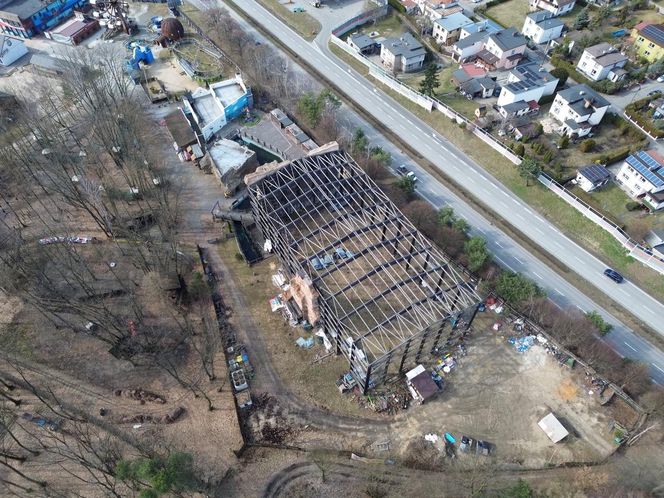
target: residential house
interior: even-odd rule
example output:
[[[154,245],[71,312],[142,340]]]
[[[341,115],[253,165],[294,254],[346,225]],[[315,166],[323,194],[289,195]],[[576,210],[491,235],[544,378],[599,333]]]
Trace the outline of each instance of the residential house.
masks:
[[[516,66],[523,56],[526,48],[526,38],[514,28],[507,28],[492,34],[485,41],[482,49],[477,53],[477,57],[487,68],[494,69],[509,69]]]
[[[450,45],[459,39],[461,28],[473,24],[473,21],[468,18],[464,14],[459,12],[436,20],[433,24],[433,36],[438,43],[442,45]]]
[[[456,70],[452,73],[451,81],[457,89],[464,83],[472,79],[478,79],[487,76],[487,72],[482,68],[471,63],[469,63],[460,65],[460,68]]]
[[[0,66],[9,66],[29,52],[23,41],[0,34]]]
[[[88,0],[3,0],[0,4],[0,33],[21,38],[30,38],[51,28],[72,16],[74,10],[79,9],[88,4]]]
[[[526,17],[522,30],[522,34],[537,44],[543,44],[560,37],[565,26],[563,22],[558,19],[549,11],[542,10],[530,13]]]
[[[660,257],[664,257],[664,230],[650,230],[644,239],[646,243],[652,249],[653,253],[655,253]]]
[[[544,96],[551,95],[555,92],[559,79],[553,76],[536,63],[533,62],[520,65],[510,71],[507,82],[502,88],[498,98],[497,105],[504,105],[519,101],[534,101],[538,102]]]
[[[423,67],[426,51],[420,42],[410,33],[405,33],[398,37],[389,38],[382,42],[380,54],[381,61],[385,67],[394,72],[410,72],[418,70]]]
[[[347,36],[347,44],[352,48],[364,55],[370,55],[376,53],[378,50],[380,45],[372,38],[366,35],[358,33]]]
[[[560,123],[559,133],[571,138],[587,136],[591,132],[592,126],[599,124],[611,104],[596,92],[582,83],[561,91],[556,95],[549,114]]]
[[[664,58],[664,24],[639,23],[633,29],[631,33],[634,40],[634,47],[638,55],[652,63]]]
[[[627,56],[623,54],[608,43],[603,42],[585,49],[577,65],[577,70],[590,79],[594,81],[600,81],[607,78],[611,81],[617,81],[621,79],[626,75],[626,71],[622,69],[628,60]]]
[[[576,0],[529,0],[529,6],[531,11],[545,10],[551,12],[555,17],[566,14],[574,8]]]
[[[537,137],[540,132],[539,127],[539,123],[530,121],[520,124],[513,126],[512,130],[513,136],[516,141],[520,141],[525,138],[528,139]]]
[[[627,157],[616,176],[616,181],[623,186],[630,197],[642,200],[652,211],[664,208],[664,159],[654,151],[639,151]]]
[[[501,106],[499,106],[498,111],[501,116],[506,119],[511,119],[525,115],[533,111],[529,103],[523,101],[519,101],[515,102]]]
[[[458,0],[419,0],[419,8],[423,15],[430,18],[433,22],[455,12],[462,12],[463,10],[458,4]]]
[[[582,168],[577,171],[576,179],[575,180],[577,185],[586,192],[590,192],[600,188],[608,184],[611,179],[611,173],[603,166],[595,164],[591,164]]]
[[[418,4],[419,3],[414,0],[400,0],[401,5],[404,7],[406,14],[410,15],[411,14],[415,14],[418,9]]]
[[[455,61],[460,62],[468,60],[476,55],[482,49],[485,42],[489,35],[500,31],[502,28],[491,20],[484,20],[473,24],[462,27],[459,34],[459,40],[452,45],[452,56]]]
[[[478,78],[472,78],[462,83],[459,87],[460,93],[470,99],[477,98],[487,98],[493,96],[493,94],[497,85],[494,79],[485,76]]]

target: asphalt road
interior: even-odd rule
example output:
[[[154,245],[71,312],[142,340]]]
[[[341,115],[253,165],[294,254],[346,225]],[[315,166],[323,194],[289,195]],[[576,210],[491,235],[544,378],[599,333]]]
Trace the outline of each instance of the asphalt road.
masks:
[[[393,131],[434,165],[464,185],[467,190],[480,199],[492,199],[495,211],[554,256],[616,301],[620,302],[654,330],[664,335],[664,306],[631,283],[615,284],[602,275],[606,265],[565,236],[555,227],[530,208],[461,151],[330,53],[325,42],[308,43],[253,0],[225,0],[232,2],[329,78],[352,100]],[[535,257],[473,209],[454,193],[417,166],[412,166],[420,179],[418,187],[419,193],[437,207],[448,204],[473,227],[472,231],[487,238],[488,246],[499,263],[512,270],[529,275],[548,292],[553,301],[561,307],[575,307],[583,311],[598,310],[615,329],[605,338],[619,354],[650,364],[652,379],[664,385],[664,354],[656,347],[636,334]],[[396,164],[408,161],[408,157],[367,124],[360,122],[374,144],[381,145],[393,154]]]

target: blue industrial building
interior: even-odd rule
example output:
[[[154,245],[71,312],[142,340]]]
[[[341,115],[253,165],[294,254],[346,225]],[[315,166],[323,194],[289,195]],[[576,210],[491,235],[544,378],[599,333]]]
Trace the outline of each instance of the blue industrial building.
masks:
[[[23,38],[31,38],[36,35],[52,28],[71,16],[76,9],[80,9],[87,4],[89,0],[0,0],[0,34]]]

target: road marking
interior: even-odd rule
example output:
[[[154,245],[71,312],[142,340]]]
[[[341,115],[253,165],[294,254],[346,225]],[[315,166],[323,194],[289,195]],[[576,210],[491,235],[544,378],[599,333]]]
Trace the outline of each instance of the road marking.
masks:
[[[515,271],[514,268],[513,268],[499,257],[497,256],[495,256],[497,260],[501,263],[506,267],[512,271]]]
[[[502,248],[504,248],[504,247],[499,241],[495,241],[496,245],[497,245]]]
[[[654,363],[651,363],[654,368],[655,366],[655,368],[663,373],[664,373],[664,369],[660,368],[659,366]]]
[[[508,193],[503,190],[499,190],[504,196],[509,198],[511,196]]]
[[[554,291],[559,294],[559,295],[564,296],[564,295],[559,289],[555,288],[554,287]]]
[[[532,273],[541,280],[544,280],[539,274],[533,271]]]
[[[485,235],[487,234],[487,232],[481,228],[477,228],[477,230],[481,233]]]
[[[513,197],[511,198],[514,203],[518,205],[520,205],[519,201],[518,201],[514,198]]]
[[[522,265],[525,265],[525,262],[520,260],[520,259],[515,256],[514,255],[514,259]]]
[[[644,309],[645,309],[649,312],[652,313],[652,310],[645,305],[642,305]]]
[[[581,263],[585,263],[584,262],[582,259],[575,255],[575,257],[574,255],[575,259]]]
[[[624,343],[627,347],[636,352],[638,350],[628,343],[624,341]]]
[[[538,227],[536,226],[534,227],[536,231],[542,234],[544,234],[544,232]]]
[[[579,310],[585,314],[587,312],[584,309],[577,305],[575,305]]]
[[[554,301],[552,299],[551,301],[555,306],[561,310],[563,310],[563,308]]]

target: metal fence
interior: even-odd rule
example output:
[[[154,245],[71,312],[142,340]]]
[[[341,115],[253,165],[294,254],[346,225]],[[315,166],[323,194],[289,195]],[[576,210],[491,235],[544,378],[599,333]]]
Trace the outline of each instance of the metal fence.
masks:
[[[370,75],[401,95],[429,111],[436,109],[460,124],[464,123],[471,132],[492,148],[500,153],[514,164],[520,164],[522,158],[515,154],[506,146],[482,128],[477,126],[470,120],[446,104],[435,98],[430,97],[419,92],[406,85],[392,75],[383,68],[355,50],[334,34],[340,28],[336,28],[330,38],[331,42],[353,57],[359,62],[368,67]]]
[[[227,56],[215,42],[205,33],[203,29],[198,26],[186,13],[180,11],[180,15],[187,25],[203,39],[211,45],[216,48],[219,53],[218,55],[234,68],[237,73],[241,72],[240,68],[231,58]]]
[[[614,222],[606,217],[590,205],[572,193],[545,173],[540,173],[538,180],[551,191],[557,195],[583,215],[608,232],[628,251],[629,255],[644,264],[661,274],[664,274],[664,259],[658,257],[635,241],[619,226]]]

